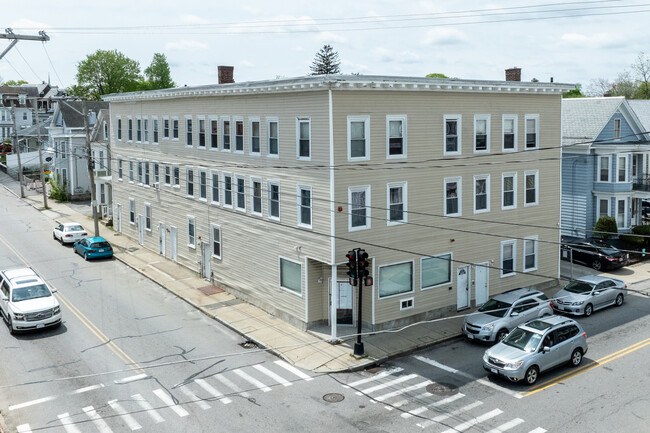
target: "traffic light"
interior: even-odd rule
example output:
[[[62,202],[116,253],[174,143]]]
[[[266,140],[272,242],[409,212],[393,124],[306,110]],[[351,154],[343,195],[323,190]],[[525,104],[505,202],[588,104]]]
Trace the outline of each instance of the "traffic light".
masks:
[[[369,272],[367,268],[369,263],[368,262],[368,254],[365,250],[361,249],[359,249],[357,254],[358,260],[358,272],[359,278],[364,278],[368,276]]]
[[[355,250],[351,250],[345,255],[348,259],[348,263],[347,264],[348,270],[347,274],[351,280],[355,280],[358,276],[357,267],[357,255]]]

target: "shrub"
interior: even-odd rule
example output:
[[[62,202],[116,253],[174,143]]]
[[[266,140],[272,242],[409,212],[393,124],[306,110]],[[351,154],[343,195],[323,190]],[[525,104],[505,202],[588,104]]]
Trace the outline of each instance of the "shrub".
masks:
[[[67,201],[67,182],[61,178],[59,174],[55,172],[54,176],[51,177],[49,182],[51,186],[49,197],[60,202]]]
[[[615,218],[607,216],[604,216],[599,218],[594,227],[593,232],[593,236],[597,236],[606,239],[614,237],[618,234],[617,224]]]

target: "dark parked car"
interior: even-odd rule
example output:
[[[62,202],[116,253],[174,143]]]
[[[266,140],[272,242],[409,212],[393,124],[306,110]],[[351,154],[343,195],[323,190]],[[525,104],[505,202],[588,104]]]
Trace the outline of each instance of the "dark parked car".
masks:
[[[628,264],[629,258],[629,254],[622,252],[616,248],[602,241],[596,240],[573,240],[567,241],[563,239],[561,247],[561,258],[569,261],[573,258],[573,262],[581,263],[591,267],[598,271],[616,269]]]

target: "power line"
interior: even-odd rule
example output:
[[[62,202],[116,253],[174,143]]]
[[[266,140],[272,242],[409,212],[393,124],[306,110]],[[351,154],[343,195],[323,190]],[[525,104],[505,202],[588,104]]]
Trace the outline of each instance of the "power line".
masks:
[[[52,61],[45,45],[45,42],[42,42],[42,45],[49,62],[54,72],[58,79],[60,84],[63,86],[63,82],[58,74],[58,73]]]
[[[28,67],[34,75],[36,77],[37,81],[42,81],[34,70],[31,65],[25,58],[22,54],[17,46],[16,45],[15,49]]]

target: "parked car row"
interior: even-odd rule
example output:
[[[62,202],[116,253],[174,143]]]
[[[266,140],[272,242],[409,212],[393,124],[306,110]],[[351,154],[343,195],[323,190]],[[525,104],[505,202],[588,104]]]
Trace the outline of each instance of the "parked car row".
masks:
[[[80,223],[69,222],[67,223],[60,223],[53,229],[53,238],[63,244],[68,243],[73,243],[73,252],[80,255],[86,260],[97,258],[109,258],[113,256],[113,249],[109,242],[104,237],[89,237],[87,232]]]
[[[561,245],[561,259],[579,263],[589,266],[598,271],[605,270],[611,270],[621,268],[629,263],[629,254],[623,252],[603,241],[597,239],[585,240],[573,238],[563,237]]]
[[[475,312],[466,316],[462,329],[463,334],[469,339],[485,342],[496,342],[494,346],[486,350],[483,356],[483,367],[488,373],[504,377],[513,382],[523,381],[526,385],[532,385],[537,381],[540,373],[567,363],[574,367],[579,365],[588,349],[586,333],[577,321],[567,317],[553,314],[560,313],[589,316],[595,311],[612,305],[621,306],[627,294],[627,285],[620,279],[597,276],[584,276],[570,282],[549,300],[542,292],[529,288],[518,288],[492,297]]]

